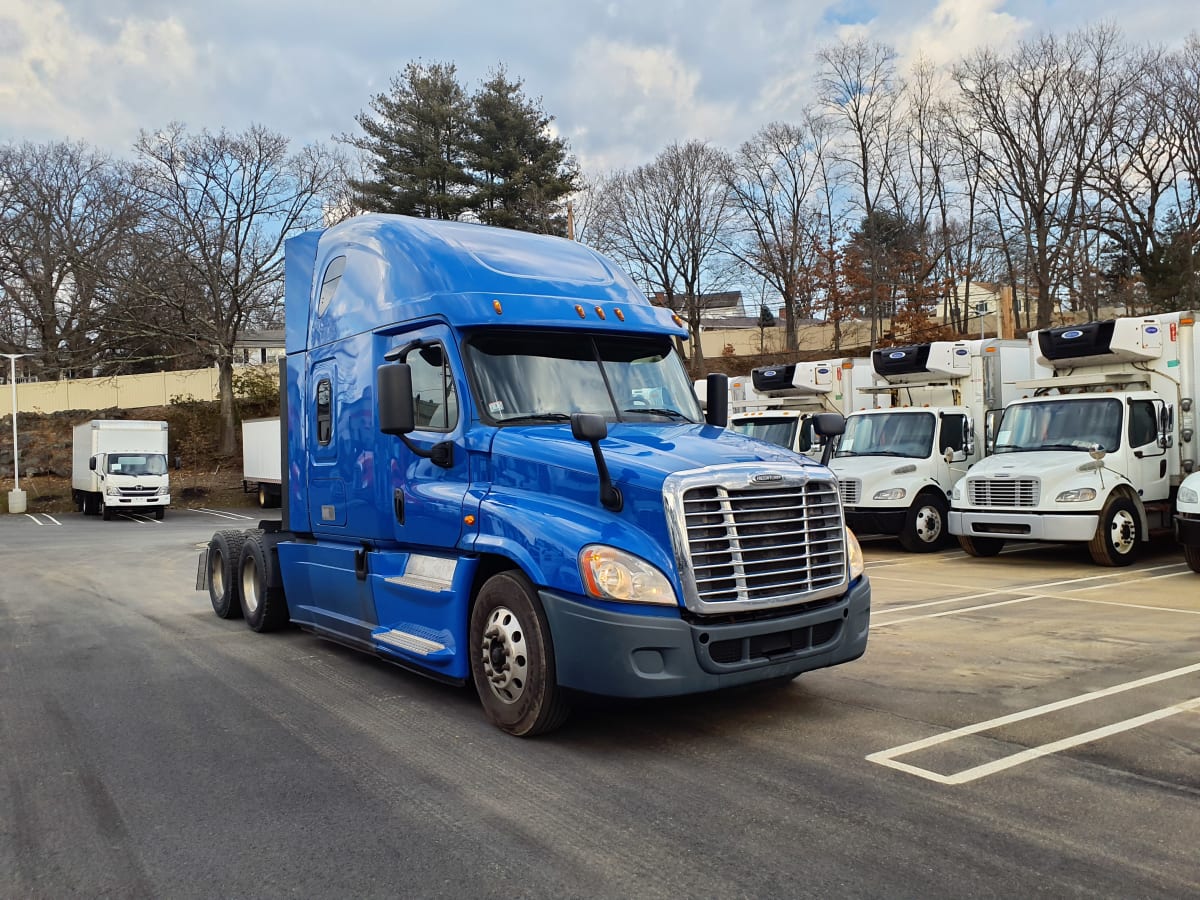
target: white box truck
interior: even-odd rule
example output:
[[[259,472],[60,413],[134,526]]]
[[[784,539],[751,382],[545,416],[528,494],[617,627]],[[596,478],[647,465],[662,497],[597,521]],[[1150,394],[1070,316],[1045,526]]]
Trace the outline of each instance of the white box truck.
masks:
[[[748,379],[737,379],[748,383],[740,398],[731,401],[728,427],[732,430],[812,456],[820,456],[821,447],[813,432],[811,418],[815,413],[832,412],[845,416],[855,409],[879,407],[888,403],[888,398],[863,390],[874,385],[870,359],[864,357],[802,362],[755,368]]]
[[[162,520],[170,501],[168,466],[168,423],[163,421],[115,420],[92,420],[74,427],[73,435],[72,494],[76,509],[87,515],[101,515],[107,521],[120,512],[153,513],[156,519]]]
[[[243,492],[258,491],[258,505],[262,508],[278,508],[281,504],[281,430],[279,416],[270,418],[248,419],[242,422]]]
[[[851,411],[831,463],[839,483],[848,524],[858,533],[898,535],[901,545],[910,552],[928,552],[942,547],[951,539],[947,524],[952,486],[979,457],[984,443],[974,437],[986,433],[989,420],[1020,393],[1016,383],[1032,374],[1025,341],[986,339],[936,342],[873,350],[871,360],[878,384],[869,390],[889,397],[883,409]]]
[[[1195,430],[1196,379],[1200,361],[1194,335],[1193,311],[1116,319],[1040,330],[1029,334],[1028,349],[1031,358],[1052,368],[1053,376],[1023,383],[1028,396],[1009,404],[998,427],[993,455],[975,464],[953,492],[950,528],[968,554],[992,557],[1010,540],[1087,543],[1093,562],[1108,566],[1130,565],[1153,532],[1172,533],[1177,494],[1184,478],[1197,469],[1198,451]]]

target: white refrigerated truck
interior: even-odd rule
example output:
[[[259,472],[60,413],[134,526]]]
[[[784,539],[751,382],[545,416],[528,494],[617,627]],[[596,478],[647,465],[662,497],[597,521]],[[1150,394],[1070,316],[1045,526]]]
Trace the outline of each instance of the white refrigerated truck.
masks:
[[[1053,376],[1024,383],[1027,396],[1008,405],[996,435],[993,455],[975,464],[954,491],[949,526],[968,554],[992,556],[1008,541],[1086,542],[1095,563],[1114,567],[1131,564],[1153,532],[1171,533],[1179,484],[1197,468],[1198,454],[1195,427],[1196,377],[1200,366],[1194,334],[1194,313],[1189,311],[1118,319],[1046,329],[1029,334],[1029,356],[1052,368]]]
[[[839,481],[847,522],[859,533],[898,535],[901,545],[910,552],[928,552],[942,547],[950,539],[947,524],[950,491],[954,484],[979,457],[985,442],[974,437],[986,434],[988,421],[1020,393],[1015,383],[1032,375],[1025,341],[986,339],[936,342],[873,350],[871,361],[878,383],[872,390],[890,398],[885,408],[850,412],[831,465]]]
[[[820,455],[820,444],[813,431],[811,418],[815,413],[834,412],[844,416],[856,409],[875,407],[888,402],[887,398],[865,390],[873,386],[873,372],[868,358],[837,358],[755,368],[748,379],[737,379],[747,384],[742,395],[731,397],[728,428],[808,455]]]
[[[243,483],[244,492],[258,491],[258,505],[262,508],[278,508],[281,504],[281,476],[282,458],[280,417],[249,419],[242,421]]]
[[[162,519],[170,502],[168,466],[168,423],[163,421],[121,420],[91,420],[75,427],[73,433],[72,495],[77,510],[109,520],[117,513],[153,513],[156,519]]]

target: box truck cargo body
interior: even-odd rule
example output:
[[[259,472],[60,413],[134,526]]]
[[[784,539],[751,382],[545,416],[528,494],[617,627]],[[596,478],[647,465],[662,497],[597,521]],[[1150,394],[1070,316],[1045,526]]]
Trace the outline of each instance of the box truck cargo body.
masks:
[[[77,509],[87,515],[101,515],[106,521],[118,513],[151,513],[158,519],[162,519],[171,500],[168,470],[168,424],[164,421],[112,420],[92,420],[74,427],[73,435],[72,496]]]
[[[281,422],[279,417],[244,420],[242,424],[243,492],[256,491],[260,508],[278,508],[281,502],[282,469]]]

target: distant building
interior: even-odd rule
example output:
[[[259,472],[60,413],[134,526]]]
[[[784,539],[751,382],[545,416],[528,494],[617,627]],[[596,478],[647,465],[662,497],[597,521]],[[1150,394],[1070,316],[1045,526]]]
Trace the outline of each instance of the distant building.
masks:
[[[698,297],[703,322],[716,321],[747,316],[741,291],[728,291],[726,292],[702,293]],[[656,292],[649,297],[652,303],[659,306],[666,306],[666,296],[661,292]]]
[[[244,332],[234,344],[234,364],[251,365],[260,365],[275,362],[286,355],[285,346],[285,330],[281,328]]]

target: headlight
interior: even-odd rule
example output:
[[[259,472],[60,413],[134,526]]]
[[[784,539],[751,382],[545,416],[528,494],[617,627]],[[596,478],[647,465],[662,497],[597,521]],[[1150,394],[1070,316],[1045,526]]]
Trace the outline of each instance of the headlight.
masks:
[[[875,493],[873,499],[877,501],[884,500],[899,500],[904,498],[907,491],[903,488],[892,488],[879,491]]]
[[[109,496],[120,496],[120,487],[110,485],[106,489],[106,494]]]
[[[961,481],[953,486],[951,494],[951,501],[957,501],[962,499],[962,490]]]
[[[1096,491],[1092,488],[1080,488],[1064,491],[1058,494],[1056,498],[1056,502],[1084,502],[1096,499]]]
[[[159,496],[166,496],[170,494],[170,490],[169,483],[165,483],[159,488],[158,493]]]
[[[851,530],[847,527],[845,529],[850,580],[853,581],[862,575],[865,570],[865,564],[860,544]]]
[[[1178,492],[1178,502],[1187,503],[1195,503],[1200,502],[1200,495],[1193,489],[1182,486]]]
[[[629,553],[604,545],[587,545],[579,554],[579,564],[581,573],[588,595],[604,600],[674,606],[678,605],[674,590],[665,575],[645,561]]]

